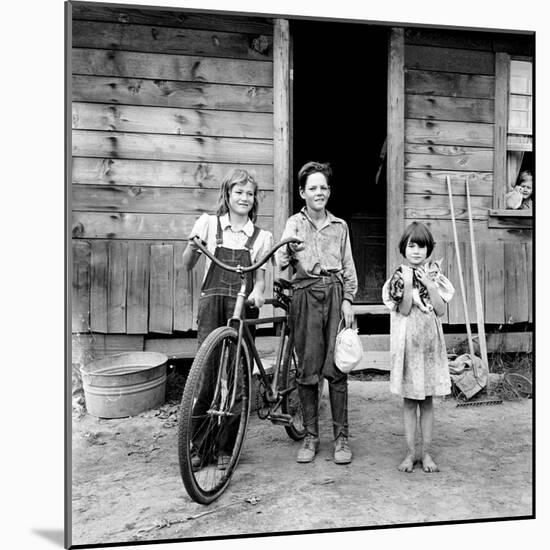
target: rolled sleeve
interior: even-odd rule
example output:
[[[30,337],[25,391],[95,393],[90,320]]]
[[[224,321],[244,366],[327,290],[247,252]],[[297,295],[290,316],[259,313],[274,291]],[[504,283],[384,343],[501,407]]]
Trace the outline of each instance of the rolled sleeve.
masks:
[[[273,245],[273,237],[272,233],[268,231],[262,230],[260,246],[258,248],[256,255],[254,259],[254,263],[263,259],[271,249]],[[265,270],[270,263],[269,261],[261,266],[261,269]]]

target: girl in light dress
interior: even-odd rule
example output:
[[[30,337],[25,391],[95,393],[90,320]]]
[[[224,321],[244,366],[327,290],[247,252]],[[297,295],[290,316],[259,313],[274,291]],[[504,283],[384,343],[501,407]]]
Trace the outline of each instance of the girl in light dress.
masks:
[[[423,223],[413,222],[405,230],[399,242],[399,249],[404,259],[403,263],[384,284],[382,292],[384,302],[391,312],[390,356],[391,360],[390,391],[403,397],[404,427],[407,450],[405,457],[398,467],[399,471],[412,472],[417,459],[415,444],[418,412],[422,442],[420,461],[425,472],[438,472],[438,467],[430,455],[434,419],[433,396],[443,396],[450,393],[451,386],[445,342],[440,317],[444,314],[446,306],[454,294],[454,287],[441,272],[438,265],[428,261],[435,244],[430,230]]]

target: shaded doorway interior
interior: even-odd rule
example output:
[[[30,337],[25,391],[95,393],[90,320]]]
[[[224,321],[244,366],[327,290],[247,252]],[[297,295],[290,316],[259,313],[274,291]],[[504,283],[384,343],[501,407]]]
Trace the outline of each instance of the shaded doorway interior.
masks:
[[[304,204],[299,195],[296,175],[301,165],[311,160],[330,163],[333,171],[332,190],[328,208],[333,214],[346,220],[350,229],[352,246],[359,282],[356,303],[381,304],[381,290],[386,274],[386,172],[384,158],[387,118],[387,67],[388,29],[364,24],[305,21],[292,21],[291,25],[293,74],[292,101],[292,123],[293,212],[297,212]]]

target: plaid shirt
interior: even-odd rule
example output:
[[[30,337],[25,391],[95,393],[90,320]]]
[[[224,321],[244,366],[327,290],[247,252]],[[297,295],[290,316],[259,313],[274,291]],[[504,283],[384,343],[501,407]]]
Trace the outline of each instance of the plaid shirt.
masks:
[[[345,221],[327,212],[326,221],[317,229],[308,214],[305,206],[300,212],[292,216],[287,220],[283,234],[282,239],[293,236],[297,236],[304,241],[305,246],[304,250],[294,253],[287,247],[280,248],[276,254],[276,261],[280,268],[284,270],[291,264],[295,267],[296,271],[292,281],[297,287],[306,286],[328,273],[335,273],[343,284],[343,298],[353,302],[357,289],[357,276],[352,254],[348,227]]]

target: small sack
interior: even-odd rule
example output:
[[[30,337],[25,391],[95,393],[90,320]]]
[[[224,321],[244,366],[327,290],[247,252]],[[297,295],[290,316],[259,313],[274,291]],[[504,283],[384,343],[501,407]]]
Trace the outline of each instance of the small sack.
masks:
[[[334,355],[334,361],[338,369],[342,372],[347,374],[355,368],[360,362],[362,358],[363,351],[360,339],[357,330],[350,328],[344,328],[337,334]]]

